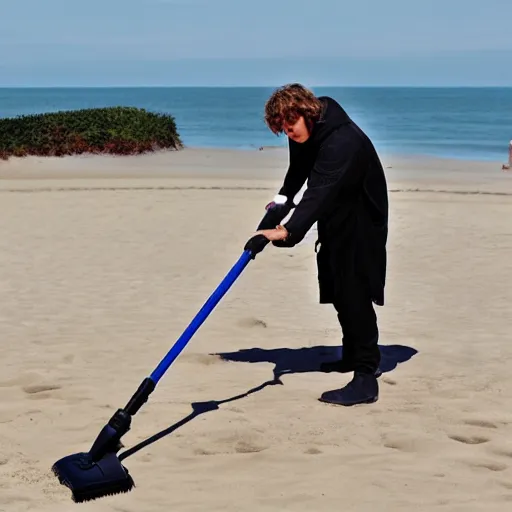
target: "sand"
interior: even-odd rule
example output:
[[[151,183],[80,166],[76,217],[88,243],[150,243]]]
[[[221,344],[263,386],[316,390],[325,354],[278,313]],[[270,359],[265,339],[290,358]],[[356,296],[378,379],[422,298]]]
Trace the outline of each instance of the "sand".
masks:
[[[512,347],[510,331],[512,289],[512,174],[502,173],[500,163],[456,162],[422,158],[383,157],[389,182],[391,208],[387,304],[378,310],[384,373],[380,380],[380,400],[375,404],[350,408],[331,407],[316,400],[323,391],[343,386],[352,376],[317,373],[318,361],[335,358],[341,335],[332,307],[318,305],[313,232],[294,250],[269,247],[250,264],[179,357],[136,418],[124,441],[129,448],[162,431],[172,431],[124,460],[138,486],[130,493],[78,506],[71,502],[69,490],[59,485],[48,469],[59,457],[88,448],[105,422],[122,406],[161,359],[239,257],[283,175],[287,154],[280,150],[245,152],[186,149],[181,152],[130,158],[25,159],[0,164],[0,321],[2,370],[0,380],[0,512],[93,510],[98,512],[223,511],[422,511],[463,512],[509,510],[512,502]],[[275,372],[285,372],[276,383]]]

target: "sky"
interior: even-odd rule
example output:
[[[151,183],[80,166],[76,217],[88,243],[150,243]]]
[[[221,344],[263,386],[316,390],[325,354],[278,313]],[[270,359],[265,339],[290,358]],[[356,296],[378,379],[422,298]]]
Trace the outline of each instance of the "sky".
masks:
[[[451,86],[512,85],[512,0],[314,0],[228,0],[0,0],[0,86],[199,86],[273,85],[294,81],[304,82],[310,86],[331,85],[378,85]]]

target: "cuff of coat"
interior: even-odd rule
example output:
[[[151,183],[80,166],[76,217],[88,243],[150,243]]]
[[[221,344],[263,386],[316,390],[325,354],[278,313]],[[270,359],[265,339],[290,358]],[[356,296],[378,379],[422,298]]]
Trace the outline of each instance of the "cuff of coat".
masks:
[[[290,248],[295,246],[296,245],[293,241],[289,241],[288,239],[286,240],[273,241],[272,244],[277,247],[286,248]]]
[[[292,247],[299,243],[304,237],[304,235],[301,235],[300,231],[297,231],[290,222],[287,223],[282,226],[287,230],[288,234],[287,238],[281,241],[277,241],[274,245],[281,247]]]

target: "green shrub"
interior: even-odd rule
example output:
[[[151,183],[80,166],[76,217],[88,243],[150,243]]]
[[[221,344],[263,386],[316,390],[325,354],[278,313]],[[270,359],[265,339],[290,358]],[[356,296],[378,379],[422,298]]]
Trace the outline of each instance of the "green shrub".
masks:
[[[12,156],[22,157],[30,155],[45,156],[59,156],[88,153],[99,154],[130,155],[171,148],[177,150],[183,147],[173,116],[148,112],[147,110],[130,107],[115,107],[77,110],[24,116],[14,118],[0,119],[0,158],[6,159]]]

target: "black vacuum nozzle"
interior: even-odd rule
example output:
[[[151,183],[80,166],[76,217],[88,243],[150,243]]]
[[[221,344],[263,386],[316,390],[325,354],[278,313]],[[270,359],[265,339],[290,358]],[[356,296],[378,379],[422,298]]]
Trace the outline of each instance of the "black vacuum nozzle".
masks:
[[[115,453],[109,452],[98,461],[94,461],[89,453],[79,453],[67,456],[54,463],[52,469],[61,484],[71,489],[73,502],[79,503],[107,496],[131,491],[135,484],[127,469],[122,464]]]
[[[134,486],[134,481],[119,459],[117,453],[122,447],[121,439],[130,429],[132,417],[146,401],[155,387],[155,383],[150,378],[146,378],[141,384],[124,409],[118,409],[99,433],[89,452],[78,453],[64,457],[55,463],[51,468],[61,484],[69,488],[72,492],[72,499],[76,502],[84,502],[102,497],[130,491]]]

